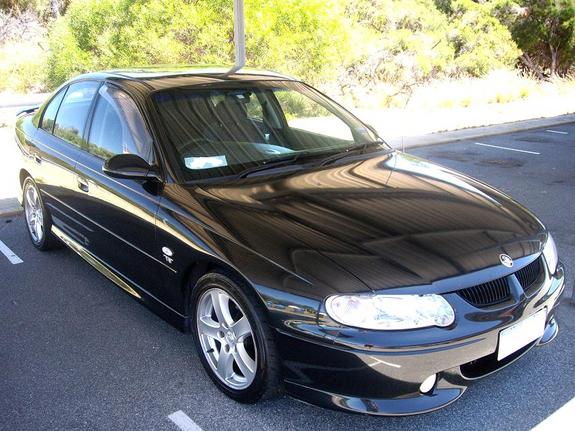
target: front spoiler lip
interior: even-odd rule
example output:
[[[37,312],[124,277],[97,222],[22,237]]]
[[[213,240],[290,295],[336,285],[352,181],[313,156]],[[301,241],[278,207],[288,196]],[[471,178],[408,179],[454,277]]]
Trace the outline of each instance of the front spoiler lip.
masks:
[[[285,382],[286,391],[299,401],[309,404],[323,407],[334,410],[341,410],[352,413],[380,416],[405,416],[429,413],[447,406],[459,399],[472,381],[489,376],[512,364],[525,355],[536,346],[541,346],[550,342],[556,337],[559,331],[559,326],[553,316],[548,323],[543,336],[506,364],[480,377],[471,378],[463,375],[458,367],[448,370],[440,374],[438,381],[431,394],[419,394],[415,396],[402,398],[382,399],[366,398],[337,394],[289,381]],[[547,339],[549,329],[551,336]]]
[[[430,394],[422,394],[417,389],[420,381],[415,372],[392,378],[386,374],[372,374],[367,383],[382,388],[379,393],[373,392],[362,397],[361,391],[353,389],[354,368],[348,369],[344,367],[351,357],[360,361],[365,351],[339,347],[332,345],[324,345],[320,351],[325,355],[331,354],[325,348],[332,352],[339,351],[333,355],[342,355],[342,362],[336,361],[334,366],[329,360],[324,364],[330,374],[330,379],[345,381],[350,381],[333,389],[325,387],[325,380],[309,380],[285,379],[285,386],[288,393],[303,402],[328,408],[354,413],[383,416],[400,416],[427,413],[444,407],[459,399],[473,381],[490,375],[515,362],[535,346],[543,345],[553,340],[557,335],[559,328],[555,318],[555,310],[559,303],[564,290],[564,277],[562,271],[541,298],[538,294],[530,299],[530,303],[549,307],[547,326],[542,337],[519,350],[509,362],[485,371],[481,368],[476,376],[465,375],[461,368],[469,362],[463,361],[458,365],[452,364],[442,371],[431,370],[429,374],[438,373],[438,379],[435,387]],[[388,398],[379,398],[387,395],[386,384],[397,385],[406,385],[412,389],[400,393],[390,394]],[[440,351],[428,349],[429,361],[434,362],[440,359]],[[420,357],[420,351],[405,352],[401,355]],[[491,332],[497,336],[500,328]],[[349,388],[352,395],[345,394]],[[353,366],[358,363],[348,362]],[[484,358],[479,355],[476,359]],[[467,341],[475,344],[471,339]]]
[[[286,389],[290,395],[302,402],[335,410],[343,410],[351,413],[384,416],[405,416],[428,413],[449,405],[461,397],[467,388],[465,386],[436,389],[432,394],[400,399],[370,399],[334,394],[295,383],[286,382]]]

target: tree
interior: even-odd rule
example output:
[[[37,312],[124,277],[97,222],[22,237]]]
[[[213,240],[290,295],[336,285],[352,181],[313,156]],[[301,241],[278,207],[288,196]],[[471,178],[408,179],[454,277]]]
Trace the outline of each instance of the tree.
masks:
[[[521,59],[522,64],[540,77],[549,76],[563,75],[569,72],[575,61],[575,0],[521,0],[514,5],[508,6],[508,14],[515,15],[509,20],[512,34],[519,47],[523,52]]]

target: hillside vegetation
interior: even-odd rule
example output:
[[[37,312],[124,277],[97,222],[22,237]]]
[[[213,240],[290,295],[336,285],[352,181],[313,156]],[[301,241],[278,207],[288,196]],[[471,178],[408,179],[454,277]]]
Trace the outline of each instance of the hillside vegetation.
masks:
[[[575,61],[575,0],[277,0],[245,0],[247,59],[248,66],[276,70],[299,77],[321,87],[330,93],[358,99],[365,93],[377,94],[376,105],[385,106],[407,102],[416,87],[425,83],[458,79],[482,78],[502,69],[540,80],[551,80],[572,75]],[[0,91],[32,91],[51,90],[75,74],[93,70],[153,64],[233,64],[233,0],[0,0]]]

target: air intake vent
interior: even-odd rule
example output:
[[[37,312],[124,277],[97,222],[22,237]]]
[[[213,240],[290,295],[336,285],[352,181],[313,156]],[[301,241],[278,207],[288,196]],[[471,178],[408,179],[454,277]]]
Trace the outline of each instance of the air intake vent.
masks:
[[[477,307],[482,308],[498,304],[506,301],[511,297],[511,293],[507,278],[504,277],[485,283],[458,291],[457,293],[468,302]]]
[[[541,258],[539,258],[534,261],[525,267],[517,271],[515,274],[524,291],[528,294],[536,287],[539,285],[537,282],[540,277],[542,272],[541,269],[542,269]]]
[[[487,307],[503,303],[511,298],[511,291],[507,277],[503,277],[498,279],[457,291],[458,294],[469,303],[479,308]],[[540,257],[533,262],[514,273],[526,294],[530,295],[537,287],[541,285],[539,281],[542,274],[542,268],[543,268]]]

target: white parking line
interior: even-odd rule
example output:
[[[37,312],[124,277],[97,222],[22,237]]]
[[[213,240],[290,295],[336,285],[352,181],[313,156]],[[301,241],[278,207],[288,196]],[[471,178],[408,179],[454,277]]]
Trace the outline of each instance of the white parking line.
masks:
[[[568,133],[568,132],[552,130],[547,130],[545,131],[551,133],[567,135]]]
[[[562,407],[532,429],[532,431],[554,431],[573,430],[573,422],[575,419],[575,398],[573,398]]]
[[[494,145],[480,143],[476,142],[475,145],[483,146],[488,147],[506,150],[511,151],[524,153],[536,155],[540,155],[540,153],[538,152],[517,149],[513,148],[505,147]]]
[[[0,240],[0,250],[12,264],[19,264],[23,262],[10,248],[5,245],[5,243]]]
[[[173,413],[167,417],[174,423],[183,431],[202,431],[201,427],[200,427],[189,417],[181,410]]]

